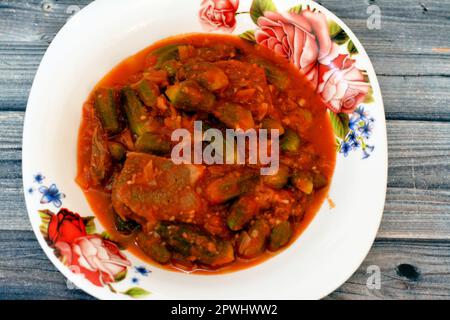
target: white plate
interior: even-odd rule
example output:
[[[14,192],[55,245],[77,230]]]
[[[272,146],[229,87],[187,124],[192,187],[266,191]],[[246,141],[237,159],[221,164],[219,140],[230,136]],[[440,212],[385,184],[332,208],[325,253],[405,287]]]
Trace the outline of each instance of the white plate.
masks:
[[[309,1],[291,0],[274,0],[280,12],[285,12],[296,5],[303,4],[303,11],[309,5],[339,25],[352,41],[358,52],[352,56],[358,69],[366,70],[372,91],[372,99],[358,106],[364,108],[363,115],[351,114],[352,124],[361,144],[357,146],[353,140],[339,142],[343,147],[339,153],[335,172],[329,196],[336,205],[332,209],[326,201],[311,224],[292,246],[272,259],[249,269],[233,273],[214,276],[202,276],[171,272],[146,264],[125,251],[122,259],[130,261],[130,266],[121,267],[128,271],[123,280],[96,287],[73,267],[70,268],[54,255],[57,251],[41,230],[42,221],[38,211],[45,209],[58,213],[59,198],[65,207],[85,217],[93,214],[81,190],[75,183],[77,137],[83,103],[96,83],[119,62],[156,41],[176,34],[190,32],[205,32],[204,25],[199,22],[199,6],[214,2],[168,0],[162,1],[134,0],[97,0],[76,14],[60,31],[48,49],[37,72],[29,98],[25,122],[23,145],[23,180],[28,214],[37,238],[48,257],[63,274],[78,287],[96,297],[104,299],[138,298],[159,299],[317,299],[326,296],[346,281],[360,265],[371,247],[380,223],[384,205],[387,177],[387,147],[384,111],[380,90],[374,70],[364,49],[356,37],[344,23],[323,7]],[[239,3],[235,34],[258,28],[247,13],[251,5],[250,0]],[[347,43],[339,47],[341,54],[347,53]],[[96,221],[97,233],[101,233],[104,228]],[[233,11],[238,1],[234,0],[229,7]],[[105,267],[111,267],[107,260],[102,262]],[[111,280],[103,273],[104,282]],[[304,30],[297,26],[297,32]],[[233,26],[232,18],[228,23]]]

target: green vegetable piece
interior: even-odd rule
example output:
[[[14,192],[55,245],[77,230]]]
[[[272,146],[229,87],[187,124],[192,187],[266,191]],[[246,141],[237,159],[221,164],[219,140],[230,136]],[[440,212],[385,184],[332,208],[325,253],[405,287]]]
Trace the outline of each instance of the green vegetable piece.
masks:
[[[120,133],[121,129],[119,118],[119,111],[116,102],[115,93],[113,89],[102,88],[96,91],[95,94],[94,107],[96,114],[100,121],[104,129],[108,135],[114,135]]]
[[[290,82],[288,75],[279,68],[274,65],[270,62],[265,60],[259,59],[258,59],[253,62],[255,63],[259,66],[265,70],[265,73],[268,80],[271,84],[275,85],[278,89],[283,90],[285,90],[288,86]]]
[[[156,84],[144,78],[145,79],[143,79],[133,86],[133,88],[137,93],[139,97],[144,104],[149,107],[153,107],[156,105],[157,97],[158,97],[160,93],[159,88]]]
[[[231,211],[227,219],[227,224],[230,229],[234,231],[242,230],[246,224],[252,220],[254,216],[258,214],[259,209],[252,196],[243,196],[236,202],[232,205]]]
[[[116,230],[124,234],[129,235],[140,229],[140,225],[139,224],[132,220],[125,220],[121,218],[118,214],[114,214]]]
[[[280,166],[277,172],[273,175],[267,175],[262,177],[263,181],[266,185],[275,189],[281,189],[287,184],[290,177],[290,168],[284,165],[280,165]]]
[[[213,113],[216,118],[222,122],[228,127],[235,129],[247,130],[255,127],[254,120],[251,111],[245,108],[238,104],[232,103],[227,102],[222,105],[216,109]]]
[[[182,82],[175,84],[167,88],[166,93],[167,96],[173,105],[177,108],[187,111],[197,111],[199,110],[207,112],[211,112],[215,104],[215,97],[212,93],[201,86],[194,80],[187,80]]]
[[[270,237],[269,250],[274,251],[276,251],[288,244],[293,234],[293,229],[290,222],[288,221],[284,221],[274,227],[271,232]]]
[[[280,142],[280,147],[282,151],[294,153],[299,151],[301,143],[301,140],[299,136],[296,132],[291,129],[286,129],[285,133],[282,138]]]
[[[134,91],[130,87],[126,87],[122,90],[122,94],[124,98],[124,107],[128,122],[128,123],[133,134],[140,136],[148,131],[148,123],[149,115],[147,109],[144,107]]]
[[[187,258],[212,267],[219,267],[225,265],[234,261],[235,259],[233,246],[230,241],[222,240],[207,233],[192,225],[179,223],[174,223],[160,222],[157,226],[155,230],[167,243],[172,249]]]
[[[109,151],[113,159],[118,162],[122,162],[126,157],[126,150],[124,146],[120,143],[116,142],[109,142],[108,145]]]
[[[312,193],[314,189],[313,177],[312,177],[311,173],[304,171],[299,171],[294,173],[291,180],[292,180],[292,184],[299,190],[308,195]]]
[[[172,77],[176,75],[178,71],[181,67],[182,66],[180,62],[176,60],[168,60],[162,64],[161,69],[166,71],[168,75]]]
[[[327,178],[323,175],[319,173],[315,173],[314,175],[313,173],[313,182],[314,188],[315,190],[319,190],[327,186],[328,184],[328,182]]]
[[[232,173],[222,177],[218,178],[213,181],[207,186],[206,190],[206,196],[210,203],[217,204],[223,203],[228,201],[248,191],[249,188],[252,184],[254,176],[249,174],[240,175],[238,174]]]
[[[171,146],[170,142],[164,139],[161,135],[154,133],[147,132],[143,134],[136,140],[135,147],[137,151],[142,152],[153,154],[163,154],[167,153],[171,151]]]
[[[136,241],[141,250],[149,256],[154,260],[161,264],[165,264],[169,263],[172,257],[172,253],[169,250],[166,245],[162,243],[161,239],[156,237],[150,236],[143,233],[140,233],[136,239]]]
[[[263,129],[272,130],[272,129],[279,130],[279,134],[280,136],[284,134],[285,132],[285,130],[280,121],[270,118],[264,118],[262,122],[262,127]]]
[[[178,46],[179,45],[172,44],[157,49],[151,53],[153,56],[157,56],[157,61],[155,67],[157,68],[161,68],[164,63],[168,61],[173,59],[177,60],[179,59]]]
[[[108,178],[112,168],[112,164],[110,152],[109,152],[107,140],[103,132],[100,127],[99,127],[94,130],[92,138],[91,151],[90,165],[89,169],[90,177],[92,181],[95,185],[98,185],[105,181]]]
[[[200,63],[187,67],[187,76],[189,79],[193,79],[197,81],[204,87],[211,91],[218,91],[228,87],[229,83],[229,79],[223,70],[211,63]]]
[[[271,232],[270,227],[267,221],[263,219],[259,219],[250,227],[248,231],[242,231],[239,235],[236,246],[238,255],[243,258],[250,259],[254,258],[260,255],[264,252],[266,248],[267,240]]]

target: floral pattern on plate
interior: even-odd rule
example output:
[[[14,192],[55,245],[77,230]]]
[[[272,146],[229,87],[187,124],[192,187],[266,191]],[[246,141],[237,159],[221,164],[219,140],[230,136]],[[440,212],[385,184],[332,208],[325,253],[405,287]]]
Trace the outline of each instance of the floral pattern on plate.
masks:
[[[237,23],[235,17],[240,14],[249,14],[252,20],[256,25],[256,30],[250,30],[240,35],[243,39],[266,47],[288,60],[305,75],[327,106],[329,110],[330,119],[337,138],[338,152],[346,156],[353,150],[361,149],[365,160],[375,148],[366,143],[365,139],[369,139],[369,134],[361,134],[363,129],[367,133],[373,129],[373,122],[365,123],[355,131],[350,126],[351,121],[366,120],[359,118],[357,111],[363,103],[368,103],[372,101],[372,91],[366,72],[357,68],[355,57],[358,53],[357,49],[344,30],[335,22],[327,19],[326,15],[315,9],[302,5],[295,6],[286,12],[279,13],[273,0],[253,0],[249,11],[238,12],[239,8],[239,0],[204,0],[199,11],[199,18],[203,27],[208,31],[217,30],[228,32],[234,32]]]
[[[74,273],[82,275],[94,285],[100,287],[107,287],[113,292],[118,293],[112,284],[124,280],[127,276],[128,271],[132,266],[130,261],[121,251],[117,244],[112,241],[107,233],[96,234],[95,216],[83,217],[62,207],[56,214],[48,209],[39,210],[41,221],[40,230],[47,243],[54,251],[55,256]],[[62,200],[65,196],[60,192],[55,184],[51,184],[50,187],[41,186],[37,188],[43,195],[40,204],[52,204],[57,208],[62,206]],[[151,294],[140,287],[133,287],[121,293],[134,298],[140,298]],[[45,179],[42,174],[38,174],[34,176],[34,183],[42,185]],[[142,267],[134,267],[141,274],[149,275],[150,271]],[[133,284],[138,283],[131,278]],[[28,190],[35,190],[31,186]],[[32,195],[33,191],[28,193]]]

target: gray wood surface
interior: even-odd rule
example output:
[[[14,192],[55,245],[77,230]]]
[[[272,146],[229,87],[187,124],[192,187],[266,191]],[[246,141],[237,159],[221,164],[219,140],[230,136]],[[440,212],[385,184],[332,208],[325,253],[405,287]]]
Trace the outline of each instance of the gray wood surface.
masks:
[[[374,1],[352,0],[324,0],[320,2],[343,19],[361,40],[373,62],[381,84],[388,122],[389,160],[388,192],[382,224],[376,242],[365,262],[347,283],[330,295],[327,299],[450,299],[450,1],[380,0]],[[21,179],[21,134],[26,102],[35,72],[48,45],[71,14],[72,5],[77,5],[81,8],[92,1],[87,0],[77,1],[0,0],[0,299],[91,299],[88,295],[78,290],[68,289],[65,279],[53,266],[41,250],[31,230],[24,203]],[[368,2],[377,4],[382,9],[382,29],[369,31],[366,26]],[[382,275],[381,289],[373,290],[367,288],[367,266],[379,265]]]

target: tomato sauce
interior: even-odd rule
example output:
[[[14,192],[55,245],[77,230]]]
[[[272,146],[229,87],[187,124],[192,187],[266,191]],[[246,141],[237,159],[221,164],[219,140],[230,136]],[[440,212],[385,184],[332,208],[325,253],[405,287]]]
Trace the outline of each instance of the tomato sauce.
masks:
[[[267,49],[240,39],[236,36],[193,34],[169,38],[152,45],[121,62],[98,83],[84,105],[78,143],[78,175],[76,179],[92,209],[112,238],[140,258],[150,263],[169,270],[205,274],[231,272],[253,266],[275,255],[295,241],[312,220],[326,198],[335,167],[336,155],[335,140],[326,107],[304,76],[286,60]],[[152,109],[156,110],[158,103],[163,107],[155,117],[164,128],[159,132],[170,132],[173,126],[188,128],[192,123],[191,110],[183,110],[177,107],[175,98],[171,99],[165,90],[190,81],[190,76],[200,83],[198,66],[208,65],[214,71],[219,67],[230,81],[214,93],[218,101],[226,100],[236,104],[239,99],[245,107],[250,109],[256,126],[261,126],[267,118],[276,119],[284,129],[289,130],[301,140],[300,145],[281,139],[281,144],[287,144],[280,154],[280,161],[289,173],[289,180],[281,187],[261,182],[264,178],[257,178],[246,191],[219,204],[210,202],[213,184],[227,175],[237,174],[237,180],[248,174],[239,168],[223,169],[225,174],[218,174],[219,168],[207,167],[205,175],[196,182],[196,191],[202,204],[194,218],[183,215],[168,219],[159,215],[139,212],[125,194],[129,191],[127,186],[121,187],[118,182],[133,156],[143,163],[154,162],[154,156],[141,156],[136,154],[136,144],[139,137],[133,129],[129,117],[124,116],[120,119],[121,133],[108,131],[108,124],[104,118],[99,120],[98,107],[98,92],[104,88],[113,88],[115,101],[120,105],[124,103],[118,95],[124,95],[123,88],[144,80],[148,70],[156,70],[166,48],[177,47],[176,57],[169,61],[178,68],[174,76],[160,82],[151,76],[161,94]],[[260,212],[242,227],[230,231],[230,216],[240,200],[249,202],[248,206]],[[122,219],[135,219],[141,226],[138,232],[149,239],[139,240],[134,232],[129,233],[119,232],[117,225],[117,208],[125,208],[118,214]],[[268,227],[262,250],[258,255],[252,253],[257,249],[247,244],[256,242],[251,233],[263,219],[260,233]],[[277,236],[275,228],[282,223],[292,234],[286,243],[275,249]],[[125,149],[128,160],[111,160],[111,143],[116,143]],[[234,78],[235,73],[244,72],[235,66],[242,66],[252,72],[256,70],[254,79],[243,81]],[[164,118],[166,109],[174,110],[183,119],[175,125]],[[253,80],[258,88],[259,69],[263,70],[260,78],[267,82],[267,88],[255,90],[247,84]],[[164,254],[158,251],[159,264],[151,254],[155,243]],[[112,199],[114,191],[123,203],[114,206]],[[184,247],[174,240],[181,233],[185,239]],[[229,258],[216,259],[214,255],[225,247],[223,255]],[[164,226],[155,226],[159,220],[164,220]],[[275,201],[281,194],[283,199],[279,203]],[[166,151],[158,149],[158,157]],[[198,70],[189,75],[189,68]],[[212,252],[204,248],[214,246]],[[261,195],[266,195],[267,199],[261,200]],[[216,72],[211,79],[218,79]],[[273,201],[273,207],[265,206]],[[165,61],[164,67],[171,71]],[[268,109],[264,104],[270,100]],[[104,142],[95,142],[96,137]],[[202,110],[200,118],[205,118]],[[207,242],[203,248],[202,240]],[[221,86],[220,82],[213,85]],[[157,240],[153,239],[155,232]]]

